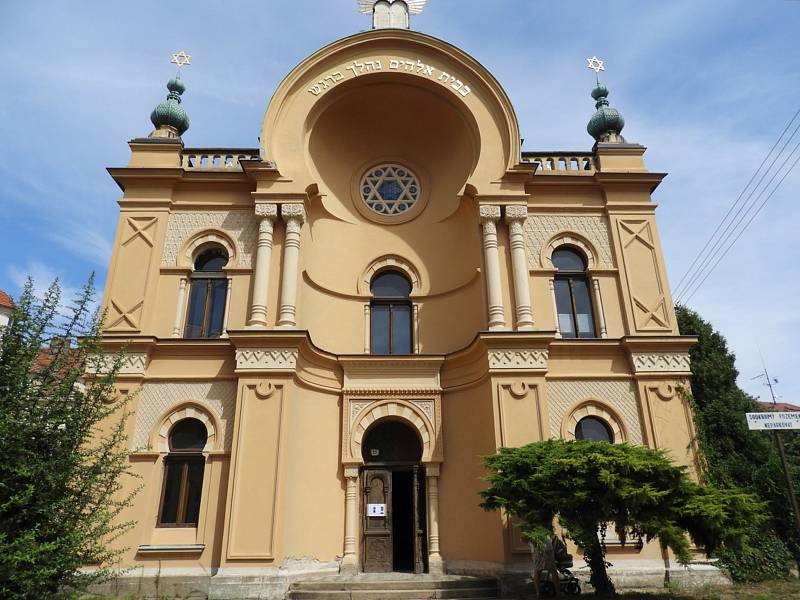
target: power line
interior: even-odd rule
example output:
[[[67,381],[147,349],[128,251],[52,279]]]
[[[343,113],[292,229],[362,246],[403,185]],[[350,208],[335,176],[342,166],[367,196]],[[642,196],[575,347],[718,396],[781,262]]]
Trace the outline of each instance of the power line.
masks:
[[[774,157],[753,188],[747,193],[748,189],[780,143],[786,133],[800,114],[800,109],[793,116],[742,191],[737,199],[730,208],[680,281],[676,289],[675,295],[678,299],[682,298],[701,276],[704,270],[734,233],[737,226],[746,217],[765,190],[770,185],[777,173],[776,172],[756,199],[751,202],[752,198],[785,150],[788,145],[795,137],[800,127],[800,122],[795,128]],[[729,222],[728,219],[744,196],[744,200]],[[728,222],[719,238],[715,240],[716,235],[724,225]],[[785,160],[778,171],[785,165]]]
[[[726,249],[723,253],[712,266],[705,276],[697,285],[691,293],[686,299],[686,303],[690,300],[712,273],[720,262],[727,254],[733,246],[761,211],[783,182],[794,169],[800,160],[799,154],[790,167],[784,174],[769,194],[758,207],[730,245]],[[792,152],[783,164],[785,164],[795,151],[800,147],[800,142]]]
[[[741,199],[769,158],[772,153],[778,145],[783,137],[800,114],[799,108],[790,121],[786,126],[755,172],[753,174],[735,201],[731,206],[703,247],[696,256],[694,260],[675,287],[675,293],[677,295],[685,279],[691,272],[697,262],[714,239],[716,235]]]

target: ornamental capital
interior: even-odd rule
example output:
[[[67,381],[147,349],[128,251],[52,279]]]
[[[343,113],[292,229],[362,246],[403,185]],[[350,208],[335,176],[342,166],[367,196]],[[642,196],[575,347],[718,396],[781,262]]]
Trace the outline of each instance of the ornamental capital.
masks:
[[[500,206],[496,205],[481,205],[479,209],[479,217],[482,224],[486,224],[488,222],[495,222],[499,220],[501,216],[501,210]]]
[[[507,223],[510,223],[520,221],[524,221],[527,217],[528,213],[527,206],[517,205],[510,205],[505,208],[505,219]]]
[[[287,204],[282,204],[280,209],[283,220],[287,222],[287,223],[292,220],[299,221],[300,223],[304,223],[306,219],[306,213],[304,205],[301,203],[291,203]]]
[[[256,203],[255,208],[255,212],[256,216],[272,220],[278,217],[278,208],[277,204],[271,203]]]

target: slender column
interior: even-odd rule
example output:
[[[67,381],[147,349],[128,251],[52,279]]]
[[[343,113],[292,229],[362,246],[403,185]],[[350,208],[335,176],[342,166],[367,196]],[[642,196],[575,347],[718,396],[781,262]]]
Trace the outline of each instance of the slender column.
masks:
[[[281,279],[281,289],[279,313],[277,326],[284,328],[296,328],[296,312],[297,280],[301,234],[301,229],[305,219],[305,209],[303,203],[283,204],[281,208],[281,215],[286,224],[286,235],[284,245],[284,252]]]
[[[598,279],[592,277],[592,283],[598,323],[600,328],[600,338],[607,338],[607,330],[600,288]]]
[[[228,325],[230,304],[230,300],[232,293],[232,287],[233,277],[227,277],[227,286],[222,328],[221,338],[228,338]]]
[[[428,526],[429,574],[444,574],[444,562],[440,553],[439,540],[439,526],[438,522],[439,502],[438,482],[439,474],[439,465],[426,465],[427,487],[428,519]]]
[[[419,326],[419,307],[416,303],[413,306],[413,311],[412,315],[413,319],[414,351],[417,355],[420,353]]]
[[[485,269],[485,276],[487,288],[488,310],[488,326],[490,330],[505,329],[505,322],[500,275],[497,230],[496,225],[500,218],[500,206],[484,205],[479,208],[480,221],[482,226]]]
[[[554,312],[555,324],[556,338],[561,338],[560,325],[559,321],[557,303],[555,293],[554,279],[550,278],[549,283],[550,291],[552,299]]]
[[[364,305],[364,354],[370,354],[371,330],[371,325],[370,320],[371,312],[369,303]]]
[[[181,333],[183,318],[186,302],[186,291],[188,283],[188,277],[182,277],[180,281],[177,305],[176,315],[172,332],[172,337],[176,338],[180,337]]]
[[[531,330],[534,326],[534,321],[530,293],[529,272],[525,248],[524,225],[527,215],[527,206],[508,206],[505,210],[505,218],[509,228],[512,265],[516,306],[516,329],[521,330]]]
[[[278,211],[276,204],[260,203],[256,204],[255,213],[260,219],[257,247],[255,273],[253,279],[253,289],[250,316],[247,326],[255,328],[267,328],[267,305],[273,238],[274,221],[277,217]]]
[[[355,574],[358,570],[358,545],[357,541],[358,523],[357,499],[358,499],[358,466],[345,466],[344,471],[346,483],[345,529],[344,552],[340,570],[342,574]]]

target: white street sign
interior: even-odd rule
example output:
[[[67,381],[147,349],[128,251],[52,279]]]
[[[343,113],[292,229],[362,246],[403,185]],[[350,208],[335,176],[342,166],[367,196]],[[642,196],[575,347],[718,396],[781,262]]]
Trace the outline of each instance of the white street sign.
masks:
[[[367,506],[368,508],[367,513],[369,517],[386,517],[386,504],[368,504]]]
[[[771,430],[800,429],[800,412],[759,412],[757,413],[746,413],[749,430]]]

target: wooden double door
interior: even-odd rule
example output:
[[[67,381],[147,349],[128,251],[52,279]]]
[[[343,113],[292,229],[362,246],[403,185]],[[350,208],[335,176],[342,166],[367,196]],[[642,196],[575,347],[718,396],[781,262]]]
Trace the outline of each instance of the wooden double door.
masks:
[[[361,476],[362,501],[361,505],[362,523],[362,567],[364,572],[402,572],[425,573],[427,568],[426,519],[425,484],[424,467],[418,464],[371,466],[363,468]]]

